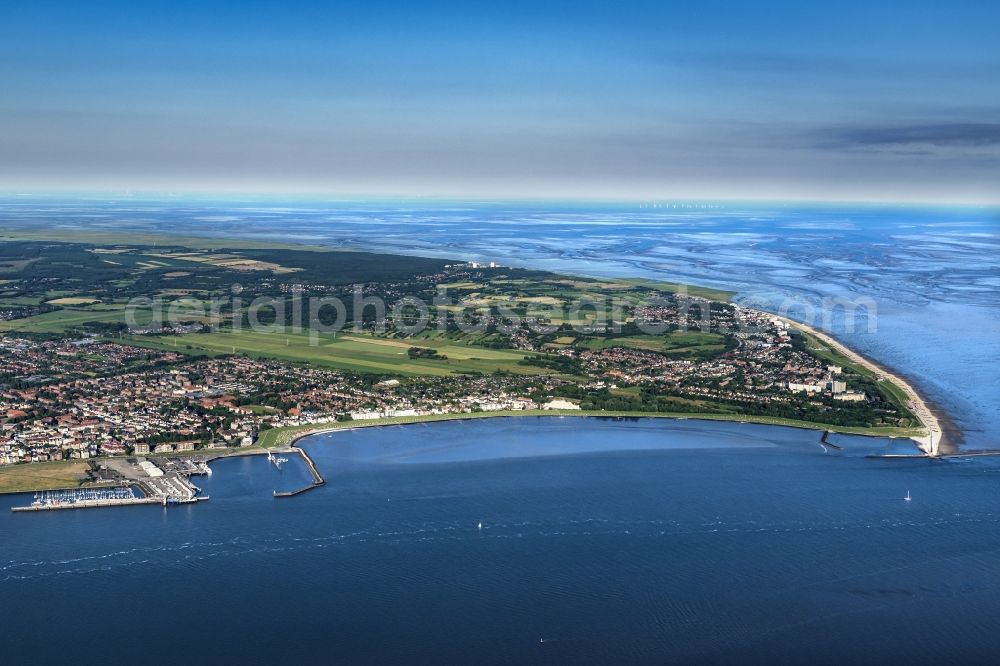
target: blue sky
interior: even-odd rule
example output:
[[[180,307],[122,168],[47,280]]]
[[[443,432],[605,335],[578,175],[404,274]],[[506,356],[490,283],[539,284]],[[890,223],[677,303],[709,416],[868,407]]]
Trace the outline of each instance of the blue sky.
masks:
[[[1000,176],[1000,3],[992,2],[524,2],[221,2],[7,2],[0,4],[0,190],[217,190],[528,197],[857,199],[997,202]]]

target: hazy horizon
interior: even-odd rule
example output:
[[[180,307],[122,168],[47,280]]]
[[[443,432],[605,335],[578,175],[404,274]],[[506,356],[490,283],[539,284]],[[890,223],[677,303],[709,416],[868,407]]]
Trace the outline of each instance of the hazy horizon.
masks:
[[[224,191],[146,191],[124,188],[120,190],[84,190],[72,191],[44,190],[22,191],[0,189],[0,201],[51,202],[157,203],[230,204],[261,202],[340,205],[377,203],[384,204],[468,205],[473,206],[501,205],[537,207],[553,206],[586,207],[636,206],[653,210],[682,209],[706,210],[740,206],[844,207],[957,208],[1000,209],[1000,198],[993,200],[947,201],[915,198],[911,200],[865,199],[848,198],[838,199],[723,197],[709,198],[687,197],[659,197],[541,196],[452,195],[429,193],[419,194],[402,192],[366,193],[272,191],[268,190]]]

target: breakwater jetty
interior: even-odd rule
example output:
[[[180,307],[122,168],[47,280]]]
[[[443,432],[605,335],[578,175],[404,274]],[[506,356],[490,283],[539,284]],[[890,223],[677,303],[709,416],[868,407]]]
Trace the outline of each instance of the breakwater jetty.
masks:
[[[831,434],[829,430],[825,430],[822,435],[820,439],[820,443],[824,446],[840,451],[844,448],[827,440]]]
[[[293,444],[288,451],[288,453],[298,453],[303,459],[312,478],[312,482],[308,485],[292,491],[273,491],[274,498],[284,498],[293,497],[323,485],[327,482],[320,473],[314,462],[308,454],[302,449]]]

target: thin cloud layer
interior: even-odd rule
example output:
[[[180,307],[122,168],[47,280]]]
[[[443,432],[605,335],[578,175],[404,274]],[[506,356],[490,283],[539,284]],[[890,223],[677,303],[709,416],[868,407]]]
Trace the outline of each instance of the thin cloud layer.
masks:
[[[879,127],[858,127],[829,130],[825,133],[833,142],[845,146],[907,146],[922,145],[945,146],[1000,146],[1000,123],[939,123],[937,124]]]

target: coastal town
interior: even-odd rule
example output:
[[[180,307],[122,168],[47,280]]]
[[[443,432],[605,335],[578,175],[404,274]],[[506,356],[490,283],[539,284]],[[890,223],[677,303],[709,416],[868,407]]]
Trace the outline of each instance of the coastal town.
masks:
[[[988,666],[1000,659],[1000,348],[1000,0],[885,2],[708,1],[356,1],[0,0],[0,578],[2,662],[11,666],[430,665]]]
[[[256,452],[289,442],[287,434],[326,428],[467,416],[556,413],[700,416],[910,436],[929,423],[933,442],[934,418],[911,388],[821,333],[768,313],[729,302],[729,294],[705,288],[572,277],[503,266],[494,261],[451,262],[415,257],[291,250],[194,250],[190,248],[26,242],[5,245],[10,269],[0,291],[0,468],[65,461],[83,466],[91,482],[149,479],[143,461]],[[149,482],[154,496],[193,498],[191,487],[158,490]]]
[[[613,342],[602,348],[549,347],[538,341],[539,355],[525,362],[552,365],[558,372],[524,375],[509,373],[400,377],[356,373],[238,355],[196,359],[177,352],[152,350],[89,337],[38,341],[6,334],[0,341],[0,464],[156,454],[249,447],[268,429],[346,421],[371,421],[398,417],[546,409],[709,412],[711,404],[738,405],[741,411],[768,413],[778,407],[795,406],[831,415],[841,406],[869,405],[871,398],[857,387],[864,381],[806,352],[781,320],[751,310],[732,308],[732,316],[742,325],[729,350],[710,358],[691,360]],[[644,315],[677,322],[678,312],[658,310]]]
[[[0,349],[5,351],[0,368],[5,377],[18,373],[0,392],[0,407],[4,415],[0,427],[0,464],[93,458],[101,456],[161,454],[207,448],[250,447],[263,429],[352,419],[361,420],[480,410],[519,410],[536,408],[535,401],[509,393],[513,386],[487,378],[467,379],[460,388],[452,382],[436,381],[424,388],[426,397],[418,398],[395,394],[399,380],[377,381],[336,371],[240,357],[190,361],[175,353],[161,353],[88,339],[54,343],[38,343],[6,337],[0,340]],[[114,363],[136,365],[122,372],[111,372]],[[42,376],[43,367],[53,374]]]

